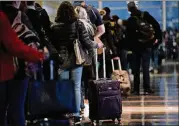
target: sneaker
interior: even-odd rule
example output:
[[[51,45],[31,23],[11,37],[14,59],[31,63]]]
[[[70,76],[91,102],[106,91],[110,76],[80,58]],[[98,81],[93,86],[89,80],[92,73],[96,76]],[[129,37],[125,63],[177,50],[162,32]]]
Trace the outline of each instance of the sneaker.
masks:
[[[74,123],[76,124],[80,124],[81,122],[81,117],[74,117]]]
[[[131,74],[129,76],[131,82],[135,81],[134,80],[134,76],[135,75]]]
[[[158,72],[158,70],[156,69],[154,69],[154,74],[157,74]]]
[[[131,93],[135,96],[139,96],[140,95],[139,91],[134,91]]]
[[[154,91],[150,89],[146,89],[148,90],[144,90],[144,95],[147,95],[154,94]]]
[[[153,67],[150,67],[149,70],[151,73],[153,71]]]

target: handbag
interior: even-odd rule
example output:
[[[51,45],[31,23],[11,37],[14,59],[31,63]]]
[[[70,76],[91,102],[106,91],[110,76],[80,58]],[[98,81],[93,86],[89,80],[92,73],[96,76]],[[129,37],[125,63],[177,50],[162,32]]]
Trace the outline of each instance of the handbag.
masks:
[[[76,58],[76,64],[79,65],[83,64],[85,62],[85,58],[84,53],[85,53],[82,48],[81,44],[78,39],[75,39],[74,44],[73,42],[74,46],[74,50]]]
[[[76,38],[73,44],[74,44],[74,49],[76,60],[76,64],[79,65],[83,64],[83,65],[87,66],[92,64],[92,56],[90,56],[90,51],[89,53],[86,49],[85,50],[81,44],[81,42],[79,40],[79,34],[78,30],[79,28],[77,22],[76,22],[75,26],[76,24],[77,34],[77,40]]]
[[[50,74],[50,80],[44,80],[43,73],[42,68],[43,70],[43,66],[42,64],[40,69],[37,71],[41,73],[41,78],[37,79],[37,75],[35,74],[38,72],[34,72],[34,77],[29,83],[27,96],[26,101],[26,114],[28,119],[37,118],[37,117],[46,118],[54,117],[54,115],[60,115],[69,113],[73,113],[77,112],[77,110],[75,104],[75,98],[74,85],[73,81],[69,80],[54,80],[53,75],[53,67],[52,62],[54,61],[51,61],[50,66],[51,69]]]

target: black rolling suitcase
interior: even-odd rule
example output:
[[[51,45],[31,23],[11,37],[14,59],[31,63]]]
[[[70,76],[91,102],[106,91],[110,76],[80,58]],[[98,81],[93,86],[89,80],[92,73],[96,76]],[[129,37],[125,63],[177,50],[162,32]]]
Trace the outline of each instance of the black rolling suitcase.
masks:
[[[105,54],[105,49],[103,49],[103,64],[104,78],[100,79],[99,80],[98,74],[97,59],[97,55],[96,56],[96,80],[93,80],[89,82],[89,117],[93,123],[95,119],[98,124],[99,120],[107,120],[112,119],[114,122],[117,117],[119,123],[120,121],[120,120],[122,112],[122,100],[119,81],[114,80],[110,79],[107,79],[106,77]],[[96,55],[97,53],[97,51],[96,49]]]

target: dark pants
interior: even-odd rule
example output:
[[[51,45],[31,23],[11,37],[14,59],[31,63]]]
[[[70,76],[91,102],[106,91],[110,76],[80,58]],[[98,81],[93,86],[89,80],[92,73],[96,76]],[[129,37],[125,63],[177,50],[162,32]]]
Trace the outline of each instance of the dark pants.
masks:
[[[139,92],[140,88],[140,68],[142,62],[143,74],[143,86],[144,90],[146,90],[150,89],[150,80],[149,69],[151,54],[151,49],[144,49],[146,50],[135,51],[133,52],[134,60],[134,72],[133,70],[134,74],[134,91],[135,91]]]
[[[127,51],[123,49],[121,49],[119,54],[121,54],[119,56],[121,61],[121,65],[123,70],[127,70],[128,66],[127,65]]]
[[[88,99],[88,82],[91,80],[95,79],[94,70],[94,64],[95,66],[94,62],[93,65],[88,66],[84,66],[83,68],[82,79],[81,87],[82,85],[81,90],[81,97],[82,95],[81,101],[82,99],[81,104],[81,109],[84,109],[85,107],[84,103],[84,99]]]
[[[7,123],[8,125],[9,126],[25,126],[24,106],[25,99],[28,83],[28,79],[23,79],[25,80],[12,80],[4,82],[0,82],[0,126],[6,126]]]
[[[132,74],[134,74],[133,70],[134,72],[134,66],[135,68],[134,63],[135,59],[134,58],[133,53],[131,54],[127,54],[127,60],[128,64],[127,62],[128,66],[129,67],[127,68],[132,70]]]
[[[112,67],[111,58],[109,54],[106,54],[106,58],[105,62],[106,66],[106,76],[107,78],[111,78],[112,71]],[[103,62],[103,55],[98,55],[99,69],[99,78],[104,78]]]

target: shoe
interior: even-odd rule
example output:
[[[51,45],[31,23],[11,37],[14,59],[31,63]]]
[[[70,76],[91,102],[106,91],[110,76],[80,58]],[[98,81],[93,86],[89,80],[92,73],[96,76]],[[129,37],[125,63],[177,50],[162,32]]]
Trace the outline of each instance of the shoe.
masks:
[[[132,94],[136,96],[139,96],[140,95],[139,91],[133,91]]]
[[[76,117],[75,115],[74,120],[75,125],[76,124],[80,124],[81,121],[81,117]]]
[[[153,67],[149,67],[149,71],[152,72],[153,71]]]
[[[158,74],[158,69],[154,69],[154,74]]]
[[[144,95],[147,95],[154,94],[154,91],[150,89],[146,89],[148,90],[144,90]]]
[[[134,76],[135,75],[131,74],[129,76],[131,82],[134,82]]]
[[[84,114],[84,109],[81,109],[80,114],[81,115],[83,116]]]

